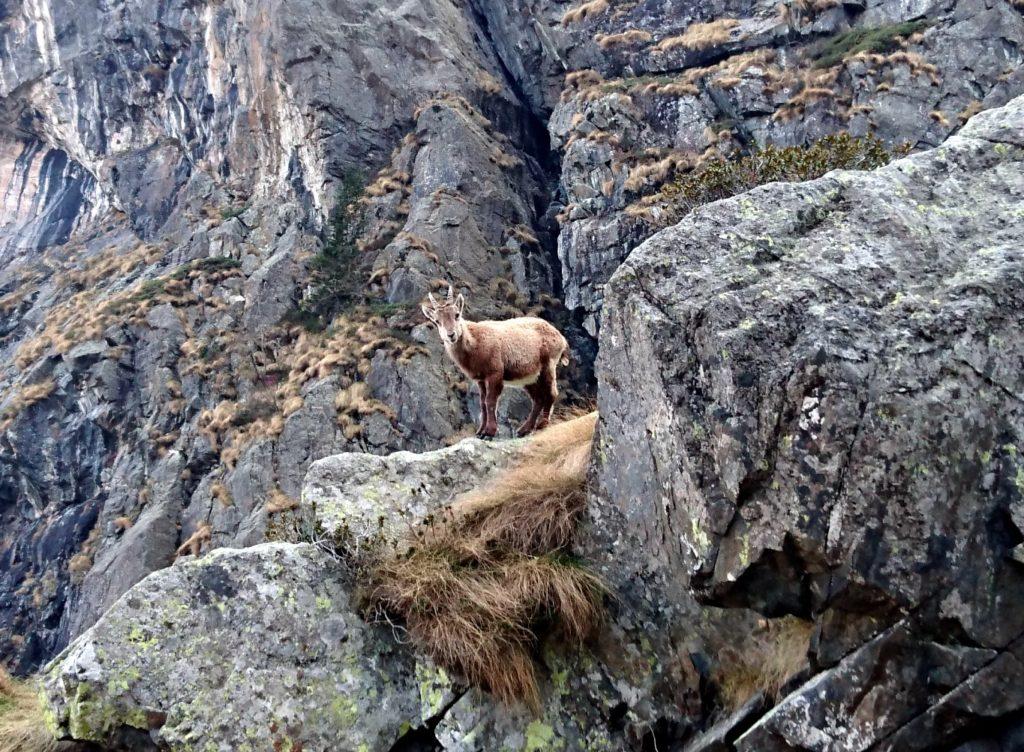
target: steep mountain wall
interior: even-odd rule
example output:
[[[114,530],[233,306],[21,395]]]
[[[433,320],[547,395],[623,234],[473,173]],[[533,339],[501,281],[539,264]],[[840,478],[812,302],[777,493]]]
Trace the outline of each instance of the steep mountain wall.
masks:
[[[538,642],[539,708],[503,703],[434,665],[414,624],[367,607],[362,556],[402,539],[427,549],[445,527],[418,527],[419,521],[479,516],[503,501],[488,482],[529,453],[523,441],[466,441],[442,450],[377,457],[354,453],[324,458],[309,469],[295,523],[311,543],[277,543],[211,552],[153,573],[129,591],[46,668],[43,677],[48,723],[60,736],[132,749],[274,748],[396,750],[682,750],[686,752],[872,752],[914,750],[1017,752],[1024,737],[1022,444],[1024,428],[1021,334],[1024,322],[1024,96],[976,117],[947,143],[871,172],[838,171],[805,183],[776,183],[709,205],[639,246],[608,283],[598,363],[600,423],[592,451],[584,525],[563,557],[600,574],[608,590],[607,617],[585,644],[571,647],[555,633]],[[454,557],[466,577],[480,576],[471,535],[436,558]],[[402,546],[397,557],[427,568],[418,580],[445,579]],[[451,582],[419,590],[421,599],[458,589]],[[462,507],[443,508],[467,489],[476,492]]]
[[[404,3],[399,9],[377,3],[44,3],[5,6],[2,28],[3,213],[0,254],[1,363],[0,514],[3,520],[3,652],[22,671],[39,664],[146,573],[170,563],[179,544],[199,530],[210,545],[255,543],[262,539],[268,504],[296,497],[308,462],[343,448],[370,451],[437,445],[470,420],[453,372],[425,347],[427,331],[411,335],[413,306],[435,280],[451,280],[475,290],[474,310],[495,314],[519,310],[552,290],[548,260],[533,229],[546,203],[542,169],[520,146],[536,138],[530,113],[516,98],[474,19],[451,2]],[[355,311],[321,335],[282,322],[308,285],[308,260],[320,247],[336,181],[358,170],[367,176],[369,208],[357,285],[391,276],[385,291],[368,290],[380,309]]]
[[[531,310],[556,319],[571,336],[575,358],[566,389],[590,386],[603,285],[632,247],[682,215],[672,183],[692,167],[768,144],[801,145],[842,128],[920,147],[938,144],[976,110],[1002,104],[1024,89],[1022,11],[1007,0],[943,2],[694,3],[416,0],[399,4],[366,1],[80,2],[29,0],[0,6],[0,596],[0,653],[17,671],[31,671],[89,625],[124,591],[152,570],[168,565],[182,542],[195,538],[204,548],[262,541],[270,515],[293,502],[309,462],[333,452],[436,448],[467,427],[476,408],[472,389],[449,365],[416,313],[420,297],[451,280],[469,294],[471,317],[505,316]],[[366,176],[357,261],[349,274],[366,305],[348,310],[324,332],[305,331],[292,315],[309,291],[311,264],[330,232],[336,189],[357,171]]]
[[[1016,749],[1024,729],[1024,694],[1021,690],[1022,595],[1024,383],[1021,370],[1024,278],[1020,208],[1024,192],[1024,97],[1001,109],[982,113],[942,146],[868,173],[836,172],[810,183],[769,185],[700,210],[637,248],[608,284],[598,368],[602,442],[597,453],[599,491],[592,506],[599,540],[614,530],[616,558],[603,571],[630,592],[641,578],[653,603],[672,604],[694,594],[705,604],[756,609],[766,616],[796,615],[816,623],[811,662],[814,674],[735,741],[737,750],[948,750],[977,737],[998,750]]]

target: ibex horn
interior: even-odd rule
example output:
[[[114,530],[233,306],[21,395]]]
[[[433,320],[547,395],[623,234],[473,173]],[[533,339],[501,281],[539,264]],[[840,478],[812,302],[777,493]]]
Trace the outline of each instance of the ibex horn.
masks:
[[[428,298],[431,304],[435,309],[438,305],[432,294],[433,293],[428,292]]]
[[[449,283],[447,294],[447,300],[449,301],[453,300],[454,296],[454,292],[452,287]]]

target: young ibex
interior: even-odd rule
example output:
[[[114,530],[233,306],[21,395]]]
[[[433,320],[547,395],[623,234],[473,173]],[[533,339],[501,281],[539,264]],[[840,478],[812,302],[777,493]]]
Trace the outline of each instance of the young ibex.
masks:
[[[480,426],[476,436],[483,438],[495,437],[497,430],[496,405],[505,385],[521,387],[527,391],[533,402],[531,413],[518,431],[519,437],[543,428],[548,424],[552,408],[557,397],[556,367],[568,364],[568,343],[558,330],[546,321],[532,317],[521,317],[503,321],[467,322],[463,317],[465,300],[461,292],[456,298],[450,285],[444,303],[439,303],[429,294],[429,305],[422,305],[422,312],[437,328],[446,352],[463,372],[477,383],[480,391],[481,407]]]

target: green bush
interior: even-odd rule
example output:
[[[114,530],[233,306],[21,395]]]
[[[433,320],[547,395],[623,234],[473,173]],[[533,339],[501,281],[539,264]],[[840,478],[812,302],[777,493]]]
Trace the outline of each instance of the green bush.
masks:
[[[239,216],[248,209],[248,204],[236,207],[222,209],[220,212],[221,219],[225,221]]]
[[[834,169],[873,169],[909,152],[909,145],[903,145],[889,151],[880,139],[872,135],[860,138],[842,132],[829,135],[810,145],[786,147],[767,146],[747,156],[733,160],[713,160],[680,177],[662,189],[662,194],[669,199],[670,219],[675,220],[697,207],[721,199],[736,195],[762,184],[779,181],[797,182],[817,178]]]
[[[157,279],[146,280],[141,286],[138,293],[133,297],[133,302],[142,302],[156,297],[164,292],[164,287],[166,283],[166,279],[162,278],[155,278]]]
[[[884,54],[895,51],[898,47],[898,40],[909,36],[928,27],[928,22],[921,20],[871,28],[857,28],[841,34],[829,40],[821,46],[813,56],[815,60],[814,67],[823,68],[832,67],[848,56],[863,52]]]
[[[413,310],[419,310],[409,303],[400,303],[378,302],[380,301],[367,304],[367,309],[371,314],[381,316],[386,318],[398,314],[403,314]]]
[[[345,174],[337,191],[335,205],[331,215],[326,239],[322,250],[311,260],[310,267],[311,277],[309,291],[297,310],[290,314],[287,319],[311,329],[322,329],[338,312],[352,307],[360,301],[361,281],[356,271],[359,259],[359,253],[356,242],[362,228],[362,217],[356,203],[363,190],[364,180],[360,173],[352,171]]]

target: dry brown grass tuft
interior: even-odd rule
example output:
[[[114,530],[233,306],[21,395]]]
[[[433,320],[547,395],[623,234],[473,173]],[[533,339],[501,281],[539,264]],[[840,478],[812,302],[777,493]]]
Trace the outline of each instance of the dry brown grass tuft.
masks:
[[[787,680],[807,665],[807,653],[814,624],[792,617],[762,620],[758,629],[740,644],[721,649],[711,678],[718,689],[726,709],[732,713],[758,692],[763,691],[773,702]]]
[[[651,33],[647,31],[638,29],[630,29],[623,32],[612,34],[597,34],[593,40],[603,49],[608,50],[624,47],[632,47],[642,43],[649,42],[652,38]]]
[[[14,679],[0,666],[0,752],[55,752],[68,747],[56,741],[46,727],[41,702],[33,682]]]
[[[567,73],[565,77],[565,85],[567,89],[582,90],[601,83],[605,80],[600,73],[592,69],[582,69]]]
[[[658,86],[652,90],[655,95],[671,97],[696,96],[699,94],[699,89],[695,85],[682,82],[674,82]]]
[[[653,185],[662,183],[678,170],[683,169],[690,169],[696,165],[699,156],[690,152],[676,152],[653,162],[639,164],[630,170],[629,175],[624,184],[626,190],[636,192],[643,190]]]
[[[658,51],[667,52],[679,48],[694,50],[701,50],[727,43],[731,38],[731,31],[741,23],[736,19],[725,18],[705,23],[695,23],[690,25],[683,34],[663,39],[653,48]]]
[[[68,571],[73,575],[73,579],[80,581],[81,577],[91,569],[93,562],[90,555],[83,553],[74,554],[69,560],[68,565]]]
[[[41,382],[23,386],[0,412],[0,433],[4,432],[12,424],[19,414],[33,406],[49,398],[56,389],[56,384],[51,378]]]
[[[212,529],[210,524],[206,522],[202,522],[197,527],[193,534],[180,545],[175,554],[175,557],[181,556],[187,554],[198,557],[201,552],[203,544],[210,541],[212,533]]]
[[[552,632],[575,644],[585,639],[600,621],[601,582],[567,555],[586,496],[585,485],[596,412],[554,424],[531,438],[517,464],[481,488],[458,499],[441,514],[425,522],[399,551],[373,561],[368,601],[374,612],[403,621],[416,643],[440,665],[507,702],[523,701],[535,708],[540,704],[533,657],[542,632]]]
[[[502,168],[509,169],[519,166],[523,163],[519,158],[509,154],[496,145],[491,150],[489,154],[490,161]]]
[[[520,245],[538,247],[540,246],[540,242],[529,226],[521,224],[510,227],[506,232],[508,238],[514,238]]]
[[[590,0],[577,7],[569,10],[563,15],[561,21],[562,25],[567,25],[581,21],[595,16],[605,12],[610,6],[609,0]]]
[[[378,413],[393,421],[397,419],[397,414],[390,406],[372,397],[367,382],[358,381],[339,391],[335,396],[334,405],[337,412],[336,421],[347,439],[352,440],[361,433],[362,427],[361,419]]]
[[[90,531],[78,552],[69,559],[67,568],[73,582],[80,583],[93,566],[93,556],[100,539],[100,525],[95,525]]]
[[[489,72],[481,69],[476,73],[475,80],[479,88],[487,94],[498,94],[502,89],[502,84]]]
[[[233,505],[233,499],[229,489],[222,481],[216,480],[211,485],[211,498],[219,503],[222,507],[226,508]]]
[[[270,494],[266,507],[268,515],[271,515],[293,510],[299,507],[299,502],[293,498],[287,495],[279,488],[275,488]]]
[[[961,125],[965,124],[970,118],[982,111],[983,107],[982,103],[977,100],[972,100],[958,115],[958,120]]]

